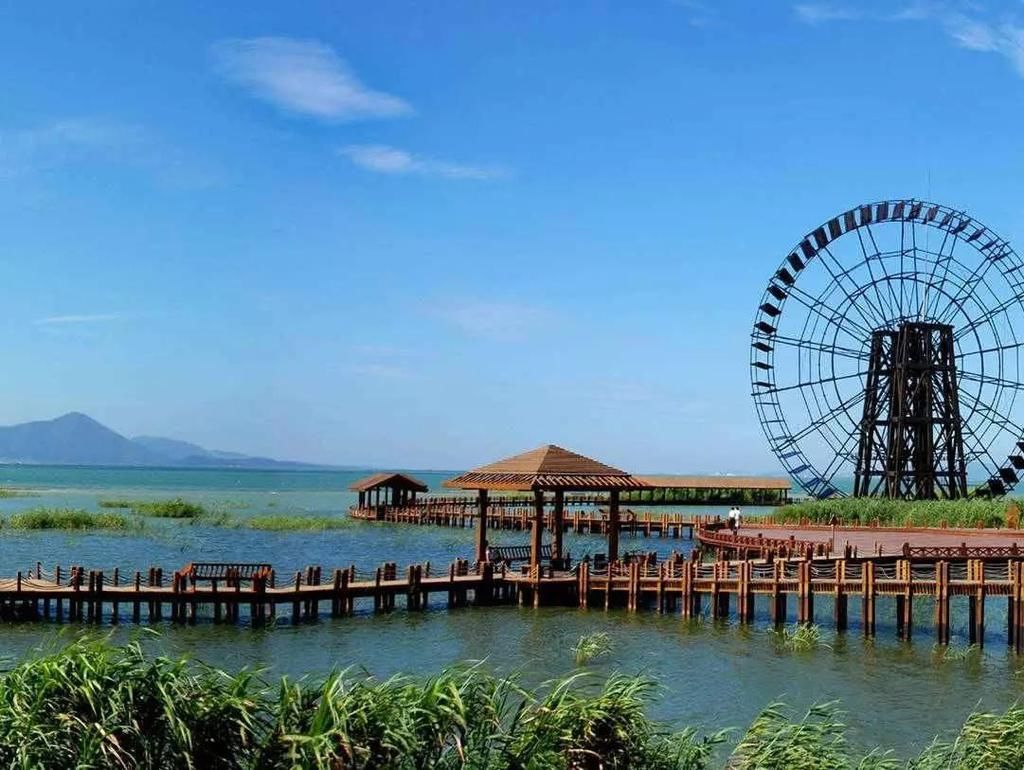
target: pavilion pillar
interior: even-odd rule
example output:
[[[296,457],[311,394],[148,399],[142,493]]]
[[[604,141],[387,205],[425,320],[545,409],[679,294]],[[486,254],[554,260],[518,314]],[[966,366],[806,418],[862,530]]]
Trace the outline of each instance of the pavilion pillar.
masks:
[[[358,507],[361,509],[365,507],[365,503],[366,495],[365,491],[360,491],[358,494]]]
[[[544,520],[544,490],[534,489],[534,514],[531,535],[531,550],[530,563],[531,567],[539,567],[541,563],[541,556],[542,536]]]
[[[618,560],[619,556],[619,534],[620,516],[619,503],[620,493],[618,489],[611,489],[609,495],[609,510],[608,531],[607,535],[608,543],[608,560],[610,563]]]
[[[486,489],[480,489],[478,492],[478,515],[476,545],[476,558],[477,564],[486,560],[487,544],[487,522],[488,494]]]
[[[554,491],[554,508],[553,517],[554,527],[552,543],[552,559],[560,561],[563,557],[563,530],[564,508],[564,490],[559,489]]]

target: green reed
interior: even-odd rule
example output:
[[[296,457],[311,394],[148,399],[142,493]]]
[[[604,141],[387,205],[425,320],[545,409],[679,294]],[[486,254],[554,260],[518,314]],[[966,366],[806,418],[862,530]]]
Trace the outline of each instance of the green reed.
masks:
[[[242,518],[234,520],[237,525],[256,530],[265,531],[318,531],[344,529],[352,526],[354,522],[348,518],[319,516],[293,515],[273,515]]]
[[[129,509],[140,515],[154,517],[179,519],[203,517],[209,513],[208,509],[200,503],[185,500],[179,497],[174,499],[162,500],[105,499],[99,501],[100,507],[107,508]]]
[[[103,513],[96,514],[80,509],[39,507],[11,515],[2,521],[4,527],[17,530],[127,530],[140,527],[140,523],[121,514]]]
[[[358,673],[336,672],[321,680],[267,680],[252,670],[230,673],[192,661],[147,656],[137,642],[118,647],[105,640],[82,636],[59,651],[26,660],[0,674],[0,766],[19,768],[190,768],[270,770],[289,768],[333,768],[351,770],[704,770],[719,766],[731,770],[964,770],[1024,767],[1024,708],[1013,706],[1003,713],[972,713],[953,739],[937,739],[917,757],[902,762],[881,749],[863,755],[850,748],[843,716],[835,704],[818,704],[801,713],[775,702],[763,710],[737,739],[731,755],[723,756],[728,729],[704,735],[692,729],[672,731],[647,716],[657,685],[647,678],[615,675],[603,680],[581,673],[528,689],[512,677],[495,677],[478,665],[453,667],[427,678],[398,676],[382,681]]]
[[[609,635],[603,631],[580,636],[575,645],[571,648],[576,664],[582,666],[611,653],[613,646]]]
[[[781,649],[793,652],[808,652],[821,647],[830,647],[824,642],[820,627],[814,624],[795,624],[771,629],[768,632]]]
[[[834,516],[842,524],[869,524],[877,521],[882,525],[940,526],[944,524],[951,527],[1004,527],[1007,521],[1007,501],[976,498],[956,500],[927,500],[909,501],[878,498],[840,498],[827,500],[800,502],[781,507],[771,513],[778,521],[794,523],[804,520],[819,524],[828,524]]]

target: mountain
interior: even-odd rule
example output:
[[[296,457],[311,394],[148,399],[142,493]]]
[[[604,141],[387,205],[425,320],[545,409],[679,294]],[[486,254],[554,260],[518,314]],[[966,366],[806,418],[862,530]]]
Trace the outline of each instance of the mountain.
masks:
[[[73,412],[51,420],[37,421],[10,426],[0,426],[0,463],[77,465],[203,467],[231,467],[261,469],[288,468],[292,469],[326,467],[303,463],[248,456],[238,453],[210,450],[190,442],[160,437],[142,436],[130,439],[103,425],[85,414]]]

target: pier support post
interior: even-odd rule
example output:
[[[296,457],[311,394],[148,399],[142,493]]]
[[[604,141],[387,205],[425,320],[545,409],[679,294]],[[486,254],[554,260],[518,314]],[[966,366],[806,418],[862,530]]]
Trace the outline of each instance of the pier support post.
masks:
[[[875,633],[875,565],[873,561],[865,561],[863,565],[862,590],[862,614],[863,632],[866,637],[873,637]]]
[[[544,525],[544,491],[537,488],[534,492],[534,512],[531,529],[531,540],[530,563],[531,570],[538,569],[541,564],[542,534]]]
[[[620,519],[619,490],[614,489],[609,492],[609,510],[607,540],[607,548],[608,552],[607,557],[610,565],[618,560],[619,556],[619,537]]]
[[[848,624],[848,596],[845,589],[846,571],[846,560],[839,560],[836,562],[835,575],[836,582],[835,585],[835,625],[837,631],[846,631]]]
[[[554,491],[553,527],[552,538],[552,559],[557,562],[561,562],[563,555],[564,502],[564,491],[560,489]]]
[[[781,591],[780,584],[784,567],[784,562],[777,560],[773,562],[774,571],[771,601],[772,605],[771,609],[772,621],[774,625],[779,626],[785,624],[787,613],[787,597],[785,593]]]
[[[949,563],[944,561],[938,561],[935,566],[935,612],[936,640],[938,644],[945,645],[949,643],[950,636],[949,621],[950,608],[949,593]]]
[[[478,515],[476,539],[476,558],[477,564],[486,560],[487,539],[488,493],[486,489],[480,489],[478,492]]]

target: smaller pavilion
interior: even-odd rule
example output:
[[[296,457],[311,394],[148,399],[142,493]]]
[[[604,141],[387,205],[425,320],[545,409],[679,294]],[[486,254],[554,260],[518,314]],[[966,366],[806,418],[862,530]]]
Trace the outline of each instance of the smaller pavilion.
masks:
[[[350,486],[350,490],[358,492],[358,508],[389,506],[402,506],[415,504],[417,493],[427,493],[429,487],[418,479],[402,473],[394,472],[381,472],[356,481]]]
[[[545,505],[545,492],[553,492],[554,522],[551,553],[552,561],[560,562],[563,557],[564,492],[608,492],[609,519],[608,534],[608,560],[618,560],[620,491],[645,487],[644,482],[621,470],[551,444],[466,472],[443,483],[446,488],[477,490],[479,509],[475,559],[482,561],[486,559],[488,491],[532,491],[534,496],[534,512],[531,534],[531,567],[540,565]]]

